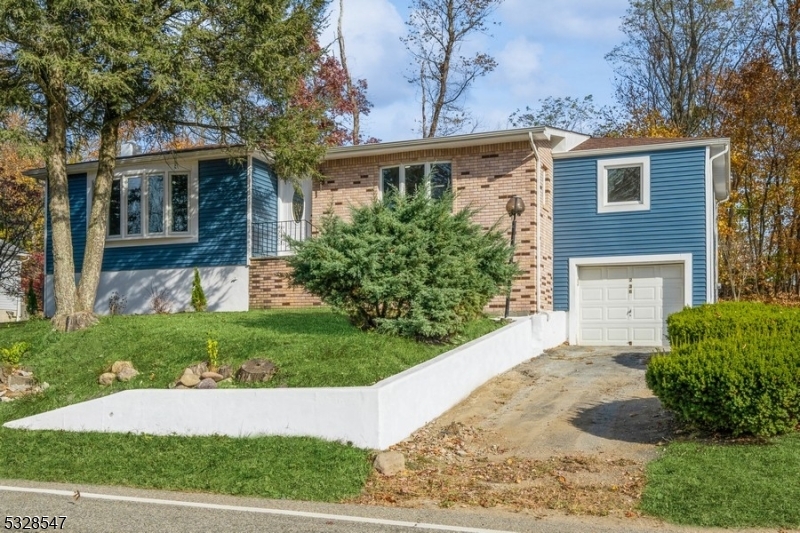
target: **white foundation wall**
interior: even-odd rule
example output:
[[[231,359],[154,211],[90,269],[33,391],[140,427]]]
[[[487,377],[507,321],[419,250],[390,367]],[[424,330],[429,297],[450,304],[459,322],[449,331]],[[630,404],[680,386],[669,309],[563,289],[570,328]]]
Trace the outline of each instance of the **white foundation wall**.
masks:
[[[179,312],[191,309],[191,293],[194,268],[180,268],[178,269],[159,269],[103,272],[100,279],[94,311],[98,314],[109,314],[109,301],[114,291],[126,298],[124,314],[148,314],[153,312],[152,301],[154,291],[165,290],[164,294],[171,305],[171,312]],[[239,266],[199,267],[201,282],[207,301],[209,311],[246,311],[249,307],[248,267],[244,265]],[[55,304],[53,294],[53,276],[48,274],[45,278],[45,314],[52,317],[55,313]],[[76,282],[80,280],[80,275],[76,275]]]
[[[142,433],[161,435],[220,435],[243,437],[260,435],[309,436],[350,443],[363,448],[384,449],[404,439],[463,400],[476,388],[492,378],[567,340],[566,312],[548,312],[517,320],[503,328],[369,387],[290,389],[159,390],[149,389],[130,390],[7,423],[5,427],[20,429]]]

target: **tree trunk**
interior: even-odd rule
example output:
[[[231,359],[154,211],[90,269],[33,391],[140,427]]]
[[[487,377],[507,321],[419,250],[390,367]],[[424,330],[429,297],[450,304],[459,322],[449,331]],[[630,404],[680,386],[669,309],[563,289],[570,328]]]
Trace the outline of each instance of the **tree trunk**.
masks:
[[[116,159],[117,142],[119,133],[119,117],[111,111],[107,110],[101,130],[98,169],[93,189],[92,201],[83,263],[80,282],[78,288],[78,301],[77,308],[82,312],[93,313],[97,289],[100,279],[107,229],[107,224],[111,190]]]
[[[48,177],[48,192],[53,262],[54,297],[56,309],[54,324],[58,329],[64,317],[71,315],[75,312],[77,298],[71,229],[67,171],[66,167],[67,101],[65,82],[62,73],[56,70],[50,73],[48,82],[47,136],[45,146],[46,165]]]
[[[347,64],[344,39],[342,29],[344,0],[339,0],[339,15],[337,28],[341,62],[346,80],[347,97],[352,108],[353,125],[352,126],[352,144],[357,146],[360,142],[360,107],[358,102],[358,98],[353,86],[353,82]]]

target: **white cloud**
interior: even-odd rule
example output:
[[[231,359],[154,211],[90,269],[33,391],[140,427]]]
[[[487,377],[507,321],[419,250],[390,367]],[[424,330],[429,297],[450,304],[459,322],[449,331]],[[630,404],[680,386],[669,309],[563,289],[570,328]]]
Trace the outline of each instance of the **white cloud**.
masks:
[[[541,57],[544,52],[544,48],[541,44],[530,41],[524,36],[519,36],[506,43],[505,47],[495,55],[498,62],[498,68],[494,77],[500,79],[513,94],[526,94],[529,90],[529,85],[535,82],[536,75],[540,73]]]
[[[594,41],[604,43],[615,42],[620,39],[619,27],[621,18],[629,4],[629,0],[563,0],[547,3],[545,8],[541,2],[533,3],[529,0],[506,0],[497,11],[503,26],[514,31],[523,31],[534,36],[543,36],[560,39],[576,39]]]

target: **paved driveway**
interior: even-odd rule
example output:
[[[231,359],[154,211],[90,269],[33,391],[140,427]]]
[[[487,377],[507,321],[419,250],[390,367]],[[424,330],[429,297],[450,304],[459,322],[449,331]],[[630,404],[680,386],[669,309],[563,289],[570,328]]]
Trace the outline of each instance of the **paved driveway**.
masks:
[[[644,464],[659,454],[659,443],[670,436],[671,420],[645,385],[644,374],[652,349],[568,347],[564,346],[549,351],[488,382],[455,407],[393,448],[405,453],[409,471],[395,478],[372,477],[359,502],[408,506],[475,506],[503,508],[540,515],[563,509],[572,513],[629,517],[637,515],[636,506],[644,484]]]
[[[646,386],[644,378],[646,363],[654,350],[648,349],[561,346],[494,379],[476,391],[466,400],[437,420],[436,425],[446,425],[455,422],[490,431],[515,455],[532,458],[545,458],[557,455],[600,453],[607,456],[646,460],[653,457],[657,444],[664,439],[670,426],[669,417]]]

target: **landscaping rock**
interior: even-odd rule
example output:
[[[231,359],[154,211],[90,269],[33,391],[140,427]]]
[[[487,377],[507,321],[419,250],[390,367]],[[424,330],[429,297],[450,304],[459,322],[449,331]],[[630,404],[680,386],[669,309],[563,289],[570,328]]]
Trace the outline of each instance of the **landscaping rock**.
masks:
[[[5,384],[7,381],[7,377],[1,365],[0,368],[0,384]]]
[[[197,386],[201,381],[200,377],[192,373],[187,373],[180,377],[179,383],[186,387],[191,388]]]
[[[187,387],[180,383],[179,383],[174,386],[174,389],[186,389],[189,387]]]
[[[277,371],[277,366],[273,363],[265,359],[256,358],[246,361],[239,369],[236,374],[236,380],[242,382],[259,382],[268,381]]]
[[[204,373],[208,371],[208,367],[207,363],[203,362],[191,366],[186,369],[189,370],[194,374],[199,377]]]
[[[224,380],[228,378],[231,378],[233,374],[231,365],[223,365],[218,368],[218,369],[217,373],[222,376],[223,381]]]
[[[118,380],[122,382],[126,382],[139,375],[138,371],[132,367],[125,367],[119,372],[118,372],[116,376]]]
[[[98,378],[98,383],[103,386],[109,386],[115,381],[117,377],[115,373],[108,372],[100,375],[99,380]]]
[[[115,374],[119,374],[123,369],[128,368],[133,369],[134,367],[131,361],[117,361],[112,364],[110,372]]]
[[[212,379],[216,382],[221,380],[224,379],[222,375],[218,373],[209,371],[208,372],[204,372],[201,376],[202,379]]]
[[[8,387],[13,390],[23,390],[32,388],[34,384],[34,379],[32,374],[28,373],[28,375],[22,375],[22,372],[21,372],[8,376],[7,383]]]
[[[405,469],[405,459],[402,453],[395,451],[386,451],[378,454],[373,463],[374,468],[380,473],[385,476],[393,476],[401,472]]]
[[[199,382],[199,384],[195,387],[198,389],[213,389],[217,388],[217,382],[212,378],[206,378]]]

